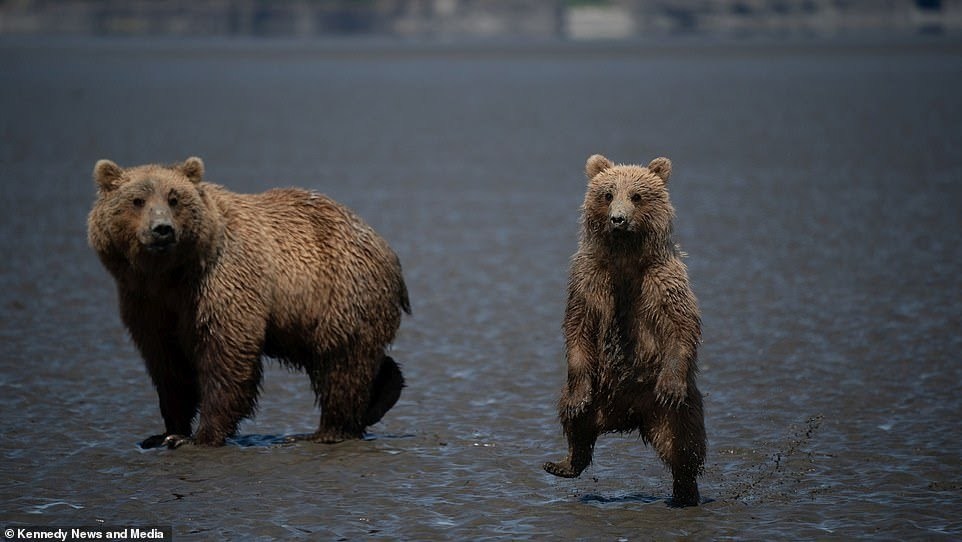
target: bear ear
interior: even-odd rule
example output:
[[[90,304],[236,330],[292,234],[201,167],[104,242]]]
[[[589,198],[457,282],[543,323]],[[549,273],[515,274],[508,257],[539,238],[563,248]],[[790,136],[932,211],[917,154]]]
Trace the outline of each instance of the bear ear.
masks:
[[[613,163],[605,157],[599,154],[594,154],[588,158],[585,168],[586,175],[589,180],[595,177],[599,173],[609,168],[613,167]]]
[[[124,173],[122,168],[112,161],[105,159],[101,159],[95,165],[93,172],[93,178],[100,191],[107,192],[114,190],[122,183]]]
[[[198,157],[189,157],[177,168],[193,183],[198,183],[202,181],[204,170],[204,165],[202,160]]]
[[[671,174],[672,168],[671,161],[665,157],[658,157],[650,162],[648,166],[649,171],[660,177],[666,184]]]

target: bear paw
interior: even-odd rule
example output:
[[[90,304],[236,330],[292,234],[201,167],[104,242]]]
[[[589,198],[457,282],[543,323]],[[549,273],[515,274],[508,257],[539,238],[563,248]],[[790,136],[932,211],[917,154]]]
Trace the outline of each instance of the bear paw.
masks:
[[[150,449],[155,448],[162,447],[164,442],[168,435],[166,434],[153,435],[145,439],[139,444],[142,449]]]
[[[544,462],[543,469],[550,474],[560,477],[567,478],[575,478],[581,475],[581,470],[573,468],[568,460],[565,460],[559,463],[549,462]]]
[[[683,379],[673,375],[662,372],[659,376],[655,388],[656,397],[661,404],[671,408],[677,408],[681,406],[687,398],[687,382]]]
[[[697,483],[693,481],[686,482],[679,480],[674,480],[673,495],[669,502],[669,506],[678,508],[696,506],[700,505],[700,496]]]

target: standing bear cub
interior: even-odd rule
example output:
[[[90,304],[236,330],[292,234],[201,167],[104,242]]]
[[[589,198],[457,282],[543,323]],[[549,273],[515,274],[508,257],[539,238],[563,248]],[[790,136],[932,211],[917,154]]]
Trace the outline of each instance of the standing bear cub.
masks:
[[[567,359],[567,379],[559,404],[560,419],[570,449],[567,457],[559,463],[546,462],[544,470],[560,477],[577,477],[590,464],[596,439],[601,433],[639,431],[643,442],[650,443],[673,474],[673,503],[682,507],[700,504],[696,477],[702,471],[706,450],[701,394],[696,386],[696,353],[700,338],[700,315],[679,250],[672,240],[673,209],[666,190],[672,163],[666,158],[656,158],[646,167],[615,164],[599,154],[587,160],[586,171],[589,182],[582,210],[582,230],[578,250],[572,259],[564,327]]]
[[[255,195],[238,194],[203,180],[204,165],[198,157],[173,166],[146,165],[125,169],[108,160],[97,161],[93,174],[99,193],[88,218],[88,241],[117,283],[121,317],[142,355],[157,391],[166,430],[141,442],[141,447],[176,446],[186,442],[218,447],[234,434],[240,421],[255,413],[262,373],[262,355],[307,372],[321,410],[319,429],[307,438],[325,443],[362,437],[366,427],[378,422],[399,398],[404,381],[396,362],[384,352],[399,327],[402,311],[411,312],[398,258],[382,237],[347,208],[322,195],[299,189],[276,189]],[[197,429],[192,432],[192,420],[199,414]]]

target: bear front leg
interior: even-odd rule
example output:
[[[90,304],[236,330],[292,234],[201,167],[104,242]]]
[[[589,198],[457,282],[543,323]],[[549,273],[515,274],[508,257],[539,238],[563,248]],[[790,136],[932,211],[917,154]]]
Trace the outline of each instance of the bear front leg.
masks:
[[[172,352],[161,361],[150,359],[147,363],[149,372],[154,382],[158,394],[160,410],[165,424],[165,433],[149,436],[140,443],[141,448],[146,449],[166,446],[170,447],[172,440],[184,441],[190,437],[192,422],[197,413],[198,403],[197,377],[184,358]]]

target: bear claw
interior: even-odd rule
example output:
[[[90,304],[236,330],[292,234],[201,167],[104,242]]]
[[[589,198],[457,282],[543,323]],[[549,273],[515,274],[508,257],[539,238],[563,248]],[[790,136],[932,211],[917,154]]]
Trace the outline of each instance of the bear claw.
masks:
[[[193,439],[189,437],[181,435],[165,433],[148,437],[139,444],[142,449],[150,449],[164,447],[171,449],[175,449],[185,444],[193,443]]]
[[[687,386],[685,382],[678,379],[674,379],[663,375],[658,378],[655,389],[656,397],[661,404],[670,408],[677,409],[687,400]]]

